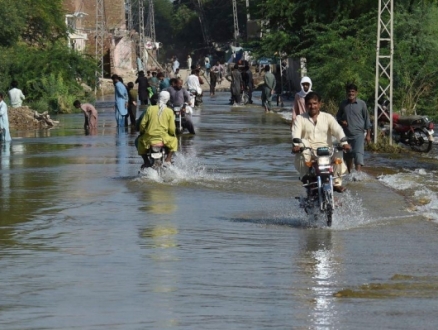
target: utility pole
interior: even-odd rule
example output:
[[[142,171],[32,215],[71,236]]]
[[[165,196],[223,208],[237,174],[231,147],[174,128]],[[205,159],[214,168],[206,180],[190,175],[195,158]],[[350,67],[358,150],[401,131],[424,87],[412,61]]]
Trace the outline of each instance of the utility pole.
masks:
[[[383,116],[386,116],[389,120],[389,140],[392,146],[393,106],[393,52],[394,48],[393,37],[393,0],[379,0],[378,25],[377,37],[376,60],[375,89],[374,127],[374,143],[376,143],[378,135],[377,129],[378,119]],[[379,104],[384,100],[389,101],[389,107],[383,110],[383,104]]]
[[[246,5],[247,17],[247,21],[250,21],[250,17],[249,6],[249,0],[246,0]]]
[[[237,15],[237,2],[236,0],[232,0],[233,13],[234,23],[234,38],[236,43],[237,41],[237,40],[239,36],[238,16]]]
[[[127,14],[127,30],[130,31],[133,29],[133,25],[132,8],[132,0],[124,0],[126,1],[125,3]]]
[[[140,0],[138,1],[139,23],[139,55],[142,60],[144,59],[145,41],[145,32],[144,11],[144,0]],[[146,63],[143,64],[146,66]]]
[[[104,0],[96,0],[96,37],[95,41],[96,49],[96,58],[98,61],[98,65],[97,78],[104,78],[104,52],[105,30],[105,25],[104,4]]]
[[[202,0],[192,0],[193,4],[198,8],[198,17],[200,22],[201,30],[203,36],[204,42],[206,46],[209,46],[210,42],[210,38],[208,28],[206,24],[205,16],[202,3]]]
[[[146,32],[146,36],[148,36],[151,40],[153,42],[157,41],[156,40],[155,28],[155,24],[154,17],[155,17],[154,10],[154,5],[153,0],[149,0],[148,15],[148,17],[146,27],[147,28]]]

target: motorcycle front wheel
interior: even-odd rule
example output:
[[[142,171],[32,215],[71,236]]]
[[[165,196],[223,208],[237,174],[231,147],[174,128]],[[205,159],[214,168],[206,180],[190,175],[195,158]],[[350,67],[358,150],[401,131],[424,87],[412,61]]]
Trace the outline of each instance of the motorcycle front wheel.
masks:
[[[418,152],[427,153],[432,149],[433,142],[429,141],[429,137],[422,129],[416,128],[413,133],[411,133],[409,140],[412,151],[413,150]]]
[[[333,210],[331,206],[329,206],[326,211],[327,225],[329,227],[331,227],[332,224]]]

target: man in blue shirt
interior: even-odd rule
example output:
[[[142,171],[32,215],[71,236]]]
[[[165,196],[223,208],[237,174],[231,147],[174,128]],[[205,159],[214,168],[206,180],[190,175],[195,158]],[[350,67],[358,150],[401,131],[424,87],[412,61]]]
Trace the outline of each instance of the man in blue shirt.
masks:
[[[128,114],[127,110],[128,104],[128,93],[126,88],[124,84],[120,80],[119,76],[115,74],[111,77],[115,88],[115,114],[116,122],[118,127],[125,127],[125,122],[124,117]]]

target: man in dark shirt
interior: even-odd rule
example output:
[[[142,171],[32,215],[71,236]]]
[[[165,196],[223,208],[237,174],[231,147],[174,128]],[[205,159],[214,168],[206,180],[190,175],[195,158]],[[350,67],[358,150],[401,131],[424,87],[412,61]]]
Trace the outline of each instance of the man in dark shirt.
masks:
[[[170,99],[169,101],[172,107],[182,107],[185,103],[189,103],[190,96],[188,92],[183,87],[183,82],[181,78],[177,78],[172,81],[172,85],[165,90],[168,91],[170,95]],[[190,118],[189,119],[186,115],[182,121],[182,127],[188,130],[191,134],[195,134],[194,126]]]
[[[149,88],[150,87],[147,79],[144,74],[144,71],[140,71],[138,74],[138,77],[135,83],[138,84],[138,97],[141,105],[144,105],[148,103],[149,95],[148,87]]]
[[[247,91],[248,99],[248,103],[251,104],[253,103],[252,99],[253,85],[253,76],[252,72],[249,67],[249,65],[245,65],[244,70],[242,73],[242,77],[244,85],[245,90]]]
[[[364,101],[357,98],[357,86],[353,84],[350,84],[346,86],[347,99],[341,102],[336,118],[343,129],[350,145],[351,145],[352,149],[351,153],[344,153],[344,156],[349,173],[351,172],[352,166],[354,161],[356,171],[360,172],[361,168],[364,164],[364,148],[365,138],[368,144],[370,141],[371,125],[366,105]]]

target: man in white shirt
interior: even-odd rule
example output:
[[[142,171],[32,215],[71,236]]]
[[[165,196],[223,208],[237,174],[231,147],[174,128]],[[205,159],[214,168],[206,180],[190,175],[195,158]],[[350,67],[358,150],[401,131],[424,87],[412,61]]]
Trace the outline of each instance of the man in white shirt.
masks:
[[[172,66],[173,69],[174,74],[178,68],[179,69],[180,64],[176,57],[174,57],[173,63],[173,68]]]
[[[190,92],[190,90],[195,90],[198,95],[202,95],[202,89],[199,80],[199,76],[197,75],[196,74],[197,71],[199,75],[199,70],[192,70],[186,81],[187,88]]]
[[[15,108],[23,106],[22,105],[22,103],[25,98],[25,97],[20,89],[16,88],[18,87],[18,82],[14,80],[11,84],[12,88],[8,93],[10,99],[11,105],[11,107]]]
[[[0,93],[0,143],[4,141],[7,142],[11,141],[11,138],[9,130],[8,109],[7,105],[4,101],[4,97],[3,93]]]
[[[321,96],[315,92],[310,92],[305,97],[306,112],[297,116],[293,123],[292,132],[292,138],[307,139],[308,146],[314,149],[321,147],[333,147],[332,138],[333,135],[339,141],[345,137],[344,131],[335,118],[331,115],[324,112],[320,112],[321,102]],[[309,150],[305,150],[299,155],[295,156],[295,167],[300,174],[301,179],[307,174],[308,168],[305,163],[311,159]],[[333,169],[334,173],[345,174],[347,169],[343,159],[341,164],[334,164]],[[334,180],[334,190],[341,193],[347,190],[342,185],[341,177]],[[346,141],[341,144],[345,152],[351,150],[351,147]],[[300,145],[294,145],[292,151],[294,153],[300,152]],[[341,159],[343,157],[336,157]]]

